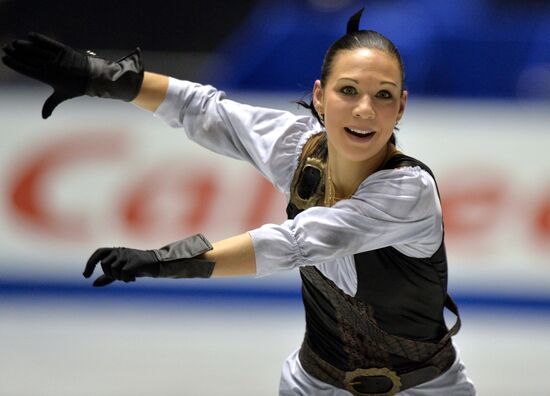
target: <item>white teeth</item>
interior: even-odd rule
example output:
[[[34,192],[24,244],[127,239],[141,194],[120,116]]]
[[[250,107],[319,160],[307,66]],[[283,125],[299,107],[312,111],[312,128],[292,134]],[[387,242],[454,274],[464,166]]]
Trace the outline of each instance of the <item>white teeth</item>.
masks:
[[[350,130],[358,134],[365,135],[372,133],[374,131],[367,131],[359,130],[351,128],[347,128]]]

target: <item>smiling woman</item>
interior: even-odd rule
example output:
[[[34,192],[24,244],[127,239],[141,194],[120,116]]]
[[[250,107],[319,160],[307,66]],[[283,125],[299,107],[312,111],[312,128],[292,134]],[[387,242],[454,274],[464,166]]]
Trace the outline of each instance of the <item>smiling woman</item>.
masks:
[[[332,59],[331,72],[324,83],[317,79],[314,86],[313,104],[324,123],[327,133],[329,160],[328,169],[335,183],[334,188],[342,196],[348,196],[355,191],[361,182],[381,166],[395,151],[395,147],[390,141],[394,129],[404,112],[408,92],[401,90],[401,70],[395,57],[380,50],[364,48],[342,50]]]
[[[328,50],[320,79],[313,84],[312,116],[297,116],[288,112],[246,105],[229,100],[214,87],[145,72],[139,49],[115,63],[73,49],[40,34],[30,34],[29,40],[17,40],[5,47],[4,62],[17,71],[51,85],[55,92],[44,104],[43,115],[46,119],[62,101],[82,95],[121,99],[153,112],[172,127],[182,127],[190,139],[217,153],[250,162],[289,199],[287,210],[288,220],[280,224],[267,224],[213,244],[201,234],[167,244],[159,249],[101,248],[95,251],[85,265],[84,276],[90,278],[99,264],[102,272],[93,285],[103,287],[117,281],[132,282],[141,277],[182,278],[251,275],[263,276],[300,267],[307,329],[302,346],[290,355],[283,366],[279,395],[472,395],[476,394],[452,339],[461,327],[457,307],[447,293],[447,266],[441,209],[435,179],[428,166],[397,151],[393,131],[403,115],[407,99],[401,56],[390,40],[375,32],[359,29],[360,11],[349,20],[347,33]],[[449,330],[442,315],[446,307],[458,317]]]

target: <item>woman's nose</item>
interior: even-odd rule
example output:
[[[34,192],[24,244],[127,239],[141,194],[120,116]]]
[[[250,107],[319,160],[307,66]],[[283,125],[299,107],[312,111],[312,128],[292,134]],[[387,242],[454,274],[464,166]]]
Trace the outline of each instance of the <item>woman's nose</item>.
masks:
[[[373,119],[376,117],[376,113],[374,109],[371,97],[367,95],[359,99],[354,111],[353,115],[356,117],[366,119]]]

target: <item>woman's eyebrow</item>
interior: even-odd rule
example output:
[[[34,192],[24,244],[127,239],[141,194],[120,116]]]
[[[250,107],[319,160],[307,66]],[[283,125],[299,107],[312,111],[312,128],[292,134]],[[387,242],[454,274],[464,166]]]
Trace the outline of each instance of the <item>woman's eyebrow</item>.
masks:
[[[338,81],[343,80],[348,80],[353,82],[357,84],[359,84],[359,81],[356,80],[351,78],[343,77],[341,78],[339,78]]]
[[[348,80],[353,82],[357,84],[359,84],[359,81],[352,78],[344,77],[340,78],[339,77],[338,81],[344,80]],[[395,82],[391,81],[382,81],[381,80],[380,85],[384,84],[388,84],[393,85],[397,87],[398,86]]]

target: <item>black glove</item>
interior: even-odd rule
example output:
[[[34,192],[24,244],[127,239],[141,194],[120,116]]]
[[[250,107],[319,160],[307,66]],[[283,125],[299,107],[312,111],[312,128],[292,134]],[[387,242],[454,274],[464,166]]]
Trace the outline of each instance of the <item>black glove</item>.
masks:
[[[144,70],[140,49],[136,48],[132,53],[115,62],[99,58],[90,52],[82,53],[43,35],[31,32],[28,36],[29,40],[15,40],[3,48],[5,55],[1,59],[7,66],[27,76],[45,83],[53,87],[54,92],[45,102],[42,111],[42,116],[45,120],[50,116],[56,106],[68,99],[84,95],[132,101],[138,94],[143,80]]]
[[[104,273],[94,281],[93,286],[98,287],[107,285],[116,280],[127,282],[135,281],[137,277],[170,278],[210,278],[216,262],[195,258],[212,249],[212,245],[202,234],[197,235],[172,243],[156,250],[141,250],[121,247],[113,248],[101,248],[96,250],[89,259],[83,273],[84,277],[89,278],[92,274],[97,264],[101,262],[101,266]]]

